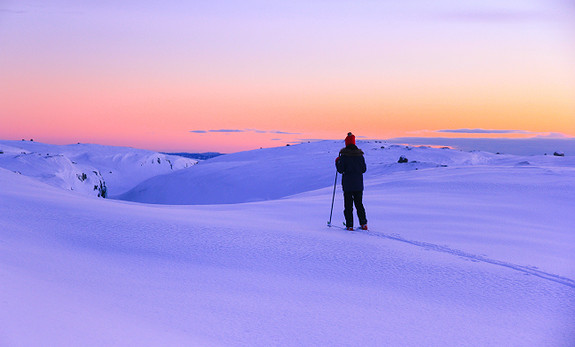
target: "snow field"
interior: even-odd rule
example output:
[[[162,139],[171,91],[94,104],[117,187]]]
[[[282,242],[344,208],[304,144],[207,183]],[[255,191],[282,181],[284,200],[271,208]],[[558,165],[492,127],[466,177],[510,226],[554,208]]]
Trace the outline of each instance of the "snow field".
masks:
[[[45,185],[37,180],[0,169],[0,241],[0,344],[5,345],[116,345],[445,345],[569,346],[574,341],[575,285],[573,269],[573,166],[551,162],[549,158],[529,157],[530,166],[515,166],[526,158],[435,149],[377,148],[365,153],[371,175],[366,177],[365,203],[371,230],[366,233],[345,231],[337,227],[327,228],[333,181],[333,144],[322,143],[267,150],[270,158],[288,155],[304,174],[290,171],[290,191],[282,191],[278,199],[247,203],[204,205],[153,205],[84,196]],[[247,170],[262,164],[256,152],[225,156],[230,162],[216,161],[222,172],[213,171],[207,184],[230,184],[228,180],[243,177],[237,185],[259,179]],[[317,174],[329,180],[313,191],[299,181],[314,174],[306,162],[315,155],[329,157],[329,168]],[[334,211],[334,225],[340,225],[343,218],[339,186]],[[257,172],[278,175],[284,169],[280,159]],[[408,150],[407,157],[420,163],[395,165],[392,160]],[[170,176],[204,169],[211,160]],[[253,165],[233,165],[251,158]],[[184,184],[178,195],[190,195]]]

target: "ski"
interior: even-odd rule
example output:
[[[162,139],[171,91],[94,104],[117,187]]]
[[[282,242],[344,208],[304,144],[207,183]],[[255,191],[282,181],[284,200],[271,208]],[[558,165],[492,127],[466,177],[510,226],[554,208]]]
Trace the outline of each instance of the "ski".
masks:
[[[327,224],[328,227],[336,227],[340,229],[342,229],[346,231],[362,232],[366,232],[369,230],[367,229],[362,229],[360,225],[360,227],[354,227],[353,230],[348,230],[346,226],[345,222],[342,222],[342,226],[335,225],[328,221]]]

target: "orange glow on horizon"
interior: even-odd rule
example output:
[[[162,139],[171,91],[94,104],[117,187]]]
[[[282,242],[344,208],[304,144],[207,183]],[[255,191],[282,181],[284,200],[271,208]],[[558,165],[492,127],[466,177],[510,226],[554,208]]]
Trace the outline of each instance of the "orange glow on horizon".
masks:
[[[560,133],[575,137],[575,52],[572,39],[573,8],[556,3],[510,4],[509,11],[519,16],[487,16],[491,13],[500,13],[498,2],[483,2],[484,10],[453,1],[451,9],[385,2],[368,2],[381,12],[395,14],[386,21],[365,11],[366,2],[349,3],[354,16],[336,5],[330,15],[320,12],[313,21],[296,11],[284,18],[281,2],[265,8],[250,8],[248,12],[262,14],[251,18],[222,13],[209,2],[195,9],[196,22],[169,3],[155,4],[165,17],[141,6],[137,11],[121,11],[96,2],[75,5],[87,11],[67,11],[68,16],[53,16],[68,5],[57,2],[44,5],[51,10],[35,12],[27,8],[1,12],[3,53],[0,59],[0,139],[32,138],[57,143],[91,142],[164,150],[228,152],[279,145],[305,139],[339,138],[349,131],[370,138],[388,138],[405,136],[484,137],[522,137],[530,134],[469,134],[433,133],[437,130],[470,128],[522,130],[533,133]],[[433,17],[439,13],[463,10],[480,15],[457,18]],[[190,130],[257,129],[268,132],[194,133]],[[524,18],[520,15],[541,10],[542,18]],[[294,8],[320,9],[303,3],[293,3]],[[92,13],[88,22],[81,12]],[[346,31],[338,24],[349,21]],[[430,17],[420,21],[423,12]]]
[[[0,138],[45,138],[49,142],[92,142],[106,144],[117,144],[146,148],[170,148],[230,151],[271,146],[303,138],[338,138],[350,130],[370,138],[387,138],[403,136],[425,129],[432,130],[470,128],[527,130],[533,132],[556,132],[575,137],[575,102],[558,98],[550,101],[529,96],[513,98],[502,96],[498,98],[491,96],[457,97],[455,93],[440,98],[432,93],[425,95],[405,95],[377,93],[323,93],[267,95],[238,92],[234,98],[224,98],[225,102],[219,101],[211,90],[188,98],[168,98],[164,96],[154,96],[119,99],[113,95],[104,95],[92,100],[80,92],[69,99],[50,92],[29,96],[33,103],[15,97],[4,100],[2,121],[4,126],[0,128]],[[202,129],[251,129],[276,130],[302,134],[296,137],[277,136],[282,140],[272,140],[273,136],[257,134],[194,134],[189,131]],[[484,137],[500,137],[500,134],[480,134]],[[504,134],[508,137],[520,137],[520,134]],[[450,137],[455,135],[442,132],[441,136]],[[476,137],[476,133],[457,136]]]

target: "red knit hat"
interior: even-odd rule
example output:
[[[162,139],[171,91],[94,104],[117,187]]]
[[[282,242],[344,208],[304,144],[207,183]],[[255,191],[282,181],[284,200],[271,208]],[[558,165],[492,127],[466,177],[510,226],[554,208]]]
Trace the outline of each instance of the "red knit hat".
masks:
[[[345,145],[347,146],[352,144],[355,145],[355,136],[350,132],[348,132],[348,134],[346,138],[345,139]]]

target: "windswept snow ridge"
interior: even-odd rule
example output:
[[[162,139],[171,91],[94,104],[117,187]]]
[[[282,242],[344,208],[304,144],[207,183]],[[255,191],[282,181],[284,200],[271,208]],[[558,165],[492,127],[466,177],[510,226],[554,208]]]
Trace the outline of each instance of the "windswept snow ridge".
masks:
[[[329,186],[335,174],[334,160],[342,146],[341,141],[324,141],[290,146],[264,149],[225,155],[201,163],[192,169],[158,177],[154,177],[140,184],[128,192],[114,197],[124,200],[160,204],[221,204],[260,201],[276,199]],[[368,168],[366,179],[396,172],[451,166],[487,165],[491,163],[504,162],[507,157],[484,152],[466,152],[426,147],[413,147],[388,144],[381,141],[358,141],[359,146],[364,150]],[[398,159],[401,155],[408,157],[409,164],[397,164]]]

